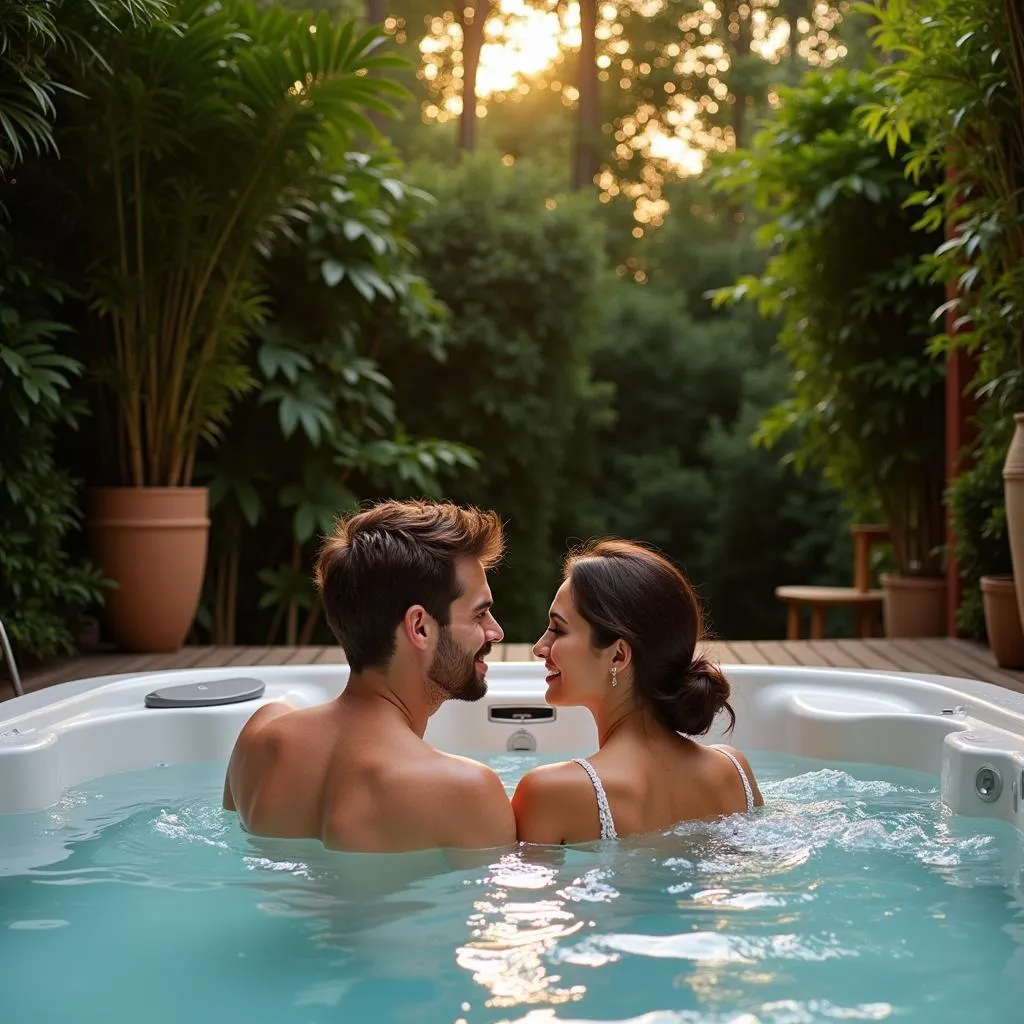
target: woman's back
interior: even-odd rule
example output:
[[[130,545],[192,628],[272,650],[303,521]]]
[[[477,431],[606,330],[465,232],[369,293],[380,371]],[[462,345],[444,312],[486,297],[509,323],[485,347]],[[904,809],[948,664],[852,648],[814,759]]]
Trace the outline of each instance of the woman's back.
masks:
[[[659,831],[688,820],[702,820],[751,810],[762,801],[751,780],[752,774],[742,754],[729,748],[711,747],[683,740],[676,750],[666,749],[666,745],[608,747],[590,759],[579,759],[571,763],[583,769],[593,790],[593,823],[599,828],[594,837],[606,838]],[[581,808],[581,819],[587,817],[585,808]]]
[[[625,737],[607,745],[593,757],[542,766],[524,775],[513,800],[519,839],[530,843],[569,844],[662,831],[687,820],[703,820],[747,811],[763,803],[745,756],[731,748],[709,747],[677,737],[652,743],[649,737]]]

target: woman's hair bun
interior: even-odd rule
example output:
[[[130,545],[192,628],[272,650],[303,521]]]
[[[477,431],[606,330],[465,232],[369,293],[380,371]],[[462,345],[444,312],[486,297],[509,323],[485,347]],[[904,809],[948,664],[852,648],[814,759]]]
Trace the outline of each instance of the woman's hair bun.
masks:
[[[730,719],[729,730],[735,726],[735,714],[729,702],[731,687],[726,677],[719,667],[704,657],[698,655],[689,665],[674,700],[666,709],[675,731],[692,736],[704,735],[711,728],[715,717],[724,710]]]

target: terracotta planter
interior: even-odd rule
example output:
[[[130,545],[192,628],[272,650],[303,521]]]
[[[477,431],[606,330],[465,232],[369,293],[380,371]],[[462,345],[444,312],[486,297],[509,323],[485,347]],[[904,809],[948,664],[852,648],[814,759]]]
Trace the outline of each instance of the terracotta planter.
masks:
[[[884,616],[885,636],[894,638],[943,636],[946,632],[946,578],[920,577],[907,577],[882,573],[881,580],[884,596],[883,612]]]
[[[1024,413],[1016,413],[1014,417],[1015,428],[1003,467],[1004,491],[1006,509],[1007,531],[1009,537],[1019,616],[1024,622]]]
[[[980,585],[983,600],[986,628],[990,647],[997,663],[1001,667],[1015,669],[1024,667],[1024,633],[1019,612],[1014,577],[1002,575],[981,576]]]
[[[118,589],[107,592],[105,617],[114,641],[121,649],[146,652],[176,651],[186,639],[197,609],[205,570],[209,525],[207,488],[99,488],[90,492],[87,525],[93,558],[104,573],[118,584]]]

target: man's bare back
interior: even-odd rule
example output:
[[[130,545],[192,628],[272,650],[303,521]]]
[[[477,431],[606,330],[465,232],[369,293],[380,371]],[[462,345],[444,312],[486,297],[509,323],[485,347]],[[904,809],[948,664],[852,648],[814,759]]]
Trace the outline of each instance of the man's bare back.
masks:
[[[257,835],[320,839],[328,848],[367,852],[399,852],[440,847],[491,848],[515,842],[515,821],[501,781],[491,769],[474,761],[435,750],[412,731],[393,706],[377,697],[349,698],[343,697],[329,703],[298,711],[283,703],[270,703],[257,711],[243,729],[229,765],[224,795],[225,808],[237,810],[245,828]]]

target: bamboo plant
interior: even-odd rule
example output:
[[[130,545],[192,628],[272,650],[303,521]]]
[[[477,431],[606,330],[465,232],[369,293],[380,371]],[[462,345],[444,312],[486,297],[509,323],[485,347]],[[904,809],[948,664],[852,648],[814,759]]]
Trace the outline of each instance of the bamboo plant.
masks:
[[[873,19],[872,39],[888,59],[876,73],[885,91],[860,111],[863,126],[893,149],[907,141],[906,172],[917,188],[906,203],[920,212],[919,229],[935,231],[945,227],[944,238],[924,264],[935,280],[947,285],[947,299],[936,311],[932,349],[939,355],[963,349],[976,359],[976,373],[970,386],[981,407],[973,419],[978,431],[946,496],[953,516],[953,540],[964,596],[958,615],[961,628],[979,639],[984,635],[982,603],[978,587],[981,575],[1006,573],[1011,569],[1001,468],[1013,429],[1011,414],[1024,407],[1024,13],[1019,0],[878,0],[859,9]]]
[[[82,71],[108,70],[102,54],[89,41],[90,32],[99,23],[114,28],[122,25],[143,26],[165,15],[169,0],[0,0],[0,176],[5,175],[28,157],[57,152],[53,131],[57,95],[66,87],[59,73],[60,65],[69,59]]]
[[[888,59],[877,74],[886,87],[885,97],[864,106],[860,119],[868,131],[894,149],[899,139],[908,141],[907,174],[919,187],[907,203],[920,209],[919,227],[929,231],[947,226],[949,236],[927,263],[936,279],[953,286],[953,295],[936,312],[936,321],[949,310],[955,333],[938,333],[932,343],[937,354],[961,347],[979,356],[978,386],[983,396],[1000,398],[1001,391],[1016,399],[1024,377],[1024,15],[1019,0],[893,0],[858,5],[875,19],[871,37]]]
[[[259,8],[249,0],[233,0],[213,6],[203,0],[182,0],[172,20],[112,38],[109,60],[114,72],[73,105],[69,139],[86,180],[76,194],[91,256],[86,289],[95,318],[95,338],[103,354],[97,365],[115,432],[119,483],[131,486],[190,486],[197,449],[202,440],[215,442],[235,400],[254,384],[243,353],[267,306],[262,270],[266,255],[304,218],[317,196],[332,188],[331,171],[357,133],[376,133],[363,111],[394,112],[389,100],[404,94],[400,86],[376,73],[403,62],[374,52],[384,37],[320,15]]]

